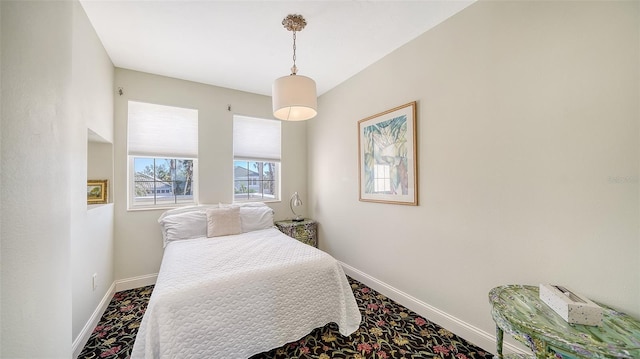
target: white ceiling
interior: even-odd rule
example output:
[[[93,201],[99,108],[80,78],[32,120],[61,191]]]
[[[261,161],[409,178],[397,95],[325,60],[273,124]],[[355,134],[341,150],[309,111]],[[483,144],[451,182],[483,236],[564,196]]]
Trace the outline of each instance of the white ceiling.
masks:
[[[271,96],[272,80],[289,74],[293,63],[292,34],[280,24],[286,15],[294,13],[304,15],[308,26],[296,35],[298,74],[311,77],[316,81],[319,95],[331,89],[373,63],[471,4],[475,0],[413,1],[217,1],[210,0],[190,1],[184,0],[166,1],[80,0],[82,5],[113,63],[117,67],[135,70]]]

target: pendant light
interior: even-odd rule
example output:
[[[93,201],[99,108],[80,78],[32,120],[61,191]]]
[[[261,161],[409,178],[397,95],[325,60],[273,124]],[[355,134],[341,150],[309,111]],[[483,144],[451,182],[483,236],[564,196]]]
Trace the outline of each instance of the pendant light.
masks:
[[[316,85],[314,80],[305,76],[297,75],[296,56],[296,32],[301,31],[306,25],[306,21],[302,15],[290,14],[282,21],[282,25],[289,31],[293,31],[293,65],[290,75],[278,78],[274,82],[272,88],[272,97],[274,117],[282,120],[291,121],[299,121],[311,119],[317,115],[317,102]]]

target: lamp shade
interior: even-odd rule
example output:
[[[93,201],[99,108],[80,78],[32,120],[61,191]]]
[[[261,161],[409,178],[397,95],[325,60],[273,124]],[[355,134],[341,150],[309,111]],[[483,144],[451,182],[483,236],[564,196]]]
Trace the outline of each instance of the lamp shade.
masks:
[[[273,112],[275,117],[281,120],[292,121],[299,121],[311,119],[317,115],[317,101],[316,84],[314,80],[308,77],[299,75],[292,74],[287,76],[281,77],[275,80],[272,87]]]

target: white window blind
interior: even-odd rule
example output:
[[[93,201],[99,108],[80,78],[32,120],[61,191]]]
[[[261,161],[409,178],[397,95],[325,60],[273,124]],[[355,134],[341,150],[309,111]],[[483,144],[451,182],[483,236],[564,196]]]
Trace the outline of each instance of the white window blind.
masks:
[[[139,102],[129,101],[128,106],[128,154],[134,156],[151,156],[158,157],[165,156],[189,158],[198,158],[198,110],[159,105]]]
[[[233,138],[234,160],[244,159],[270,161],[280,161],[281,155],[281,122],[276,120],[261,119],[242,116],[234,116],[233,123]]]

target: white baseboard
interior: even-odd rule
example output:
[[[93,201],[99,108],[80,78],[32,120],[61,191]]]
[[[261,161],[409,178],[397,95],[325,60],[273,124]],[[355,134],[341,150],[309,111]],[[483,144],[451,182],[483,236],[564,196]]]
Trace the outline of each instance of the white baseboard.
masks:
[[[74,359],[78,357],[82,351],[84,347],[88,341],[94,329],[97,325],[116,291],[115,288],[115,281],[109,288],[103,297],[98,306],[93,313],[85,325],[72,344],[73,356]]]
[[[157,278],[157,274],[147,275],[124,279],[114,281],[82,330],[72,344],[73,356],[74,359],[79,356],[106,309],[111,300],[116,292],[142,287],[155,284]]]
[[[157,277],[157,273],[155,274],[146,275],[124,279],[116,280],[114,284],[115,284],[116,292],[152,285],[156,284]]]
[[[344,263],[340,262],[346,274],[350,276],[420,315],[452,332],[470,342],[478,346],[495,354],[496,340],[496,336],[467,323],[414,297],[395,288],[359,270]],[[505,341],[503,346],[504,354],[532,354],[510,343]]]

